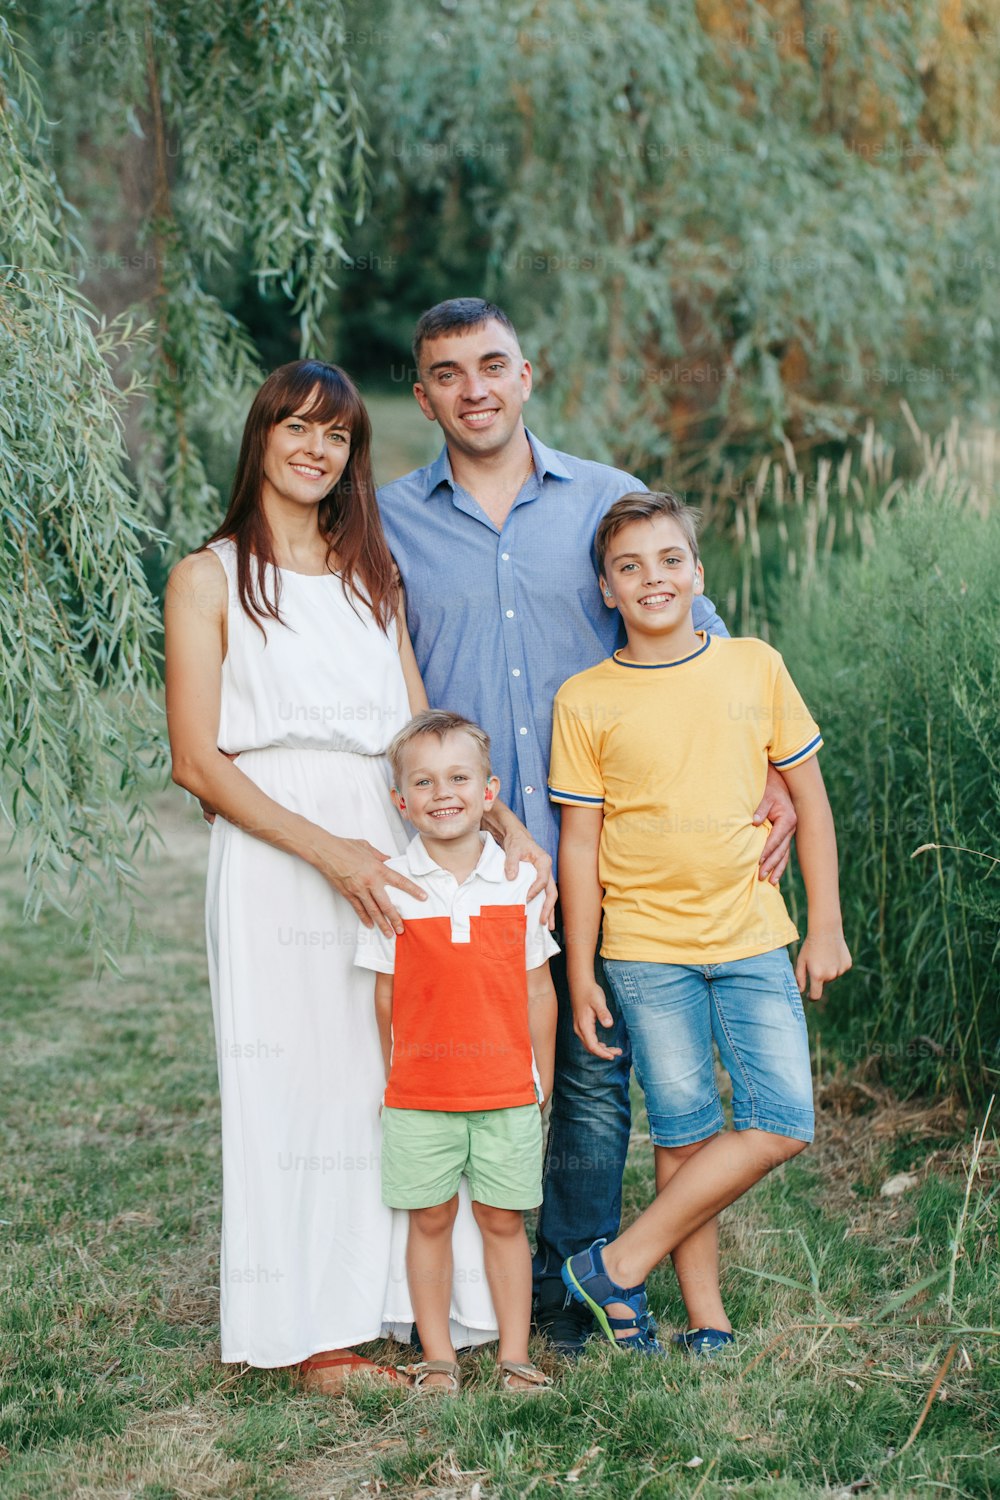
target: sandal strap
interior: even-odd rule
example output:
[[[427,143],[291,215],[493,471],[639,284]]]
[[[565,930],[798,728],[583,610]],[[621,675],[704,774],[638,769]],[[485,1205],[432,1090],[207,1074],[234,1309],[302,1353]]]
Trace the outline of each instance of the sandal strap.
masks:
[[[642,1321],[640,1316],[634,1316],[629,1318],[614,1317],[607,1313],[607,1320],[610,1326],[615,1329],[628,1330],[632,1329],[639,1330],[642,1326]]]
[[[315,1370],[339,1368],[351,1370],[372,1370],[395,1377],[396,1373],[394,1368],[380,1365],[359,1355],[349,1353],[335,1355],[327,1354],[310,1356],[299,1365],[303,1374]]]
[[[519,1363],[511,1361],[501,1361],[500,1368],[503,1375],[503,1383],[505,1387],[509,1387],[511,1377],[516,1377],[524,1380],[533,1386],[541,1388],[553,1385],[552,1379],[530,1363]]]
[[[420,1390],[429,1375],[445,1375],[449,1381],[448,1390],[456,1393],[461,1387],[461,1373],[459,1365],[455,1362],[444,1360],[432,1360],[399,1367],[406,1374],[412,1378],[414,1390]]]

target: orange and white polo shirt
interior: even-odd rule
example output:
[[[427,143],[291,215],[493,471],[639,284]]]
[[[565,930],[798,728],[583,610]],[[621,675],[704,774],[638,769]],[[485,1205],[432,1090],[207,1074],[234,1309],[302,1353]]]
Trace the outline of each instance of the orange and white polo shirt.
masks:
[[[383,1102],[393,1108],[474,1112],[537,1103],[528,1019],[526,974],[560,951],[551,934],[539,921],[544,892],[526,901],[537,872],[523,861],[514,880],[505,879],[505,854],[490,834],[482,833],[483,851],[475,870],[461,883],[432,860],[418,834],[402,854],[388,860],[387,866],[407,876],[428,894],[424,903],[396,888],[391,896],[404,922],[404,934],[387,937],[377,929],[359,928],[356,965],[394,976],[391,1068]]]

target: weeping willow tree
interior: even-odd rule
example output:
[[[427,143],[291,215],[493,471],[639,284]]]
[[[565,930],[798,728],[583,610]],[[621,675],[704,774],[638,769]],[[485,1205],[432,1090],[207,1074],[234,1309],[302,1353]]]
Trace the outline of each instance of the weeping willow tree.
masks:
[[[246,279],[285,303],[297,327],[300,353],[314,353],[325,347],[319,321],[345,256],[344,229],[364,213],[366,179],[364,121],[351,67],[352,45],[339,4],[316,0],[274,5],[245,0],[42,0],[26,9],[21,21],[39,77],[58,104],[58,123],[52,126],[52,157],[62,185],[84,216],[74,263],[83,287],[102,307],[131,300],[133,311],[151,322],[149,343],[134,361],[147,386],[130,443],[147,512],[180,551],[201,540],[218,513],[220,499],[205,465],[214,430],[238,424],[249,391],[260,379],[256,352],[233,308]]]
[[[1,808],[8,823],[27,838],[27,911],[35,916],[45,898],[74,901],[100,934],[107,931],[105,904],[108,891],[133,875],[131,856],[146,827],[141,781],[143,764],[155,756],[148,652],[156,621],[139,556],[147,526],[126,477],[121,413],[127,393],[117,390],[110,370],[134,331],[127,322],[101,328],[65,268],[68,213],[62,194],[41,153],[42,125],[37,98],[19,67],[5,26],[0,22],[0,178],[5,209],[0,274],[0,493],[4,517],[0,549],[0,693],[3,698]]]
[[[48,3],[17,17],[18,37],[0,20],[0,504],[0,690],[3,702],[0,807],[8,825],[25,840],[28,914],[50,901],[75,909],[106,948],[113,941],[109,907],[135,880],[134,854],[148,831],[147,788],[163,761],[163,725],[154,699],[158,615],[142,566],[159,544],[176,551],[201,540],[218,515],[219,499],[207,479],[204,452],[213,425],[226,421],[257,375],[253,347],[218,290],[237,266],[287,300],[304,352],[317,346],[318,323],[341,257],[343,223],[363,210],[365,142],[340,11],[328,1],[272,7],[250,3]],[[123,280],[101,276],[109,267],[130,273],[132,296],[112,306]],[[132,236],[109,251],[106,228]],[[98,317],[88,291],[114,315]]]
[[[355,244],[382,253],[371,292],[346,306],[354,327],[373,324],[398,349],[418,301],[484,288],[512,308],[546,380],[549,434],[648,473],[670,454],[672,474],[784,438],[803,445],[842,441],[863,415],[898,412],[900,394],[930,423],[971,404],[992,414],[1000,365],[1000,288],[995,251],[1000,210],[1000,52],[1000,5],[828,0],[619,0],[520,0],[469,7],[438,0],[388,0],[366,53],[376,154],[375,210]]]

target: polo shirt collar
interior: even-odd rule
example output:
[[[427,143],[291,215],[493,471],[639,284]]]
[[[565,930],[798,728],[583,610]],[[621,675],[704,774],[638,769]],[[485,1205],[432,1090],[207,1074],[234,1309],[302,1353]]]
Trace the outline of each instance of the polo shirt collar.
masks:
[[[533,454],[535,471],[543,478],[547,475],[560,479],[571,480],[573,476],[556,452],[545,445],[526,428],[526,434]],[[455,484],[446,443],[436,459],[427,469],[424,499],[428,499],[440,485],[446,483],[453,488]]]
[[[505,855],[501,848],[489,833],[481,833],[483,848],[474,874],[493,883],[502,883],[505,879]],[[424,876],[438,872],[450,874],[435,862],[427,851],[418,833],[409,843],[405,852],[405,857],[410,874]]]

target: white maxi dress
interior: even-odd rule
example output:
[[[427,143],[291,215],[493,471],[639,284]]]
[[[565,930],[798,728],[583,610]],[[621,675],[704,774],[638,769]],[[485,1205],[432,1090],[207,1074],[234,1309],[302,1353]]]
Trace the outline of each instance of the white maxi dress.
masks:
[[[276,849],[218,817],[212,828],[206,900],[207,943],[222,1107],[223,1211],[221,1254],[221,1358],[264,1368],[294,1364],[321,1350],[354,1345],[393,1331],[405,1336],[413,1317],[405,1279],[406,1215],[390,1211],[381,1201],[379,1108],[385,1077],[373,1005],[373,973],[353,965],[359,924],[351,906],[304,860]],[[270,798],[337,835],[365,839],[390,856],[404,849],[408,834],[391,804],[385,748],[410,715],[395,634],[381,632],[363,601],[346,595],[339,575],[310,576],[279,570],[282,625],[267,619],[262,633],[238,604],[235,544],[212,544],[229,579],[228,649],[223,668],[219,745]],[[483,1270],[482,1247],[464,1183],[454,1242],[453,1335],[458,1346],[496,1338],[496,1321]]]

